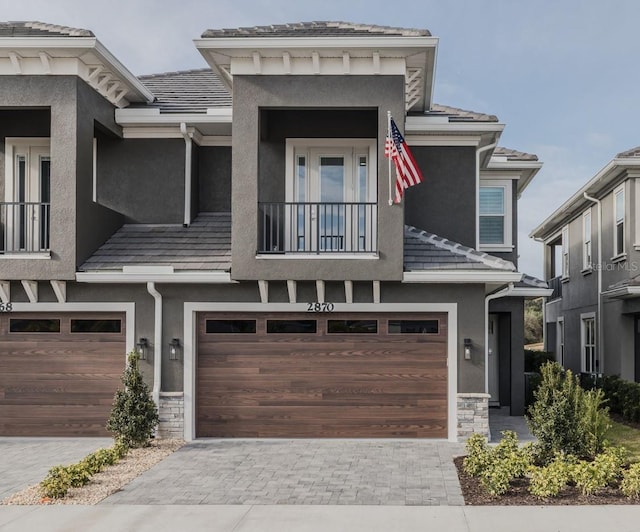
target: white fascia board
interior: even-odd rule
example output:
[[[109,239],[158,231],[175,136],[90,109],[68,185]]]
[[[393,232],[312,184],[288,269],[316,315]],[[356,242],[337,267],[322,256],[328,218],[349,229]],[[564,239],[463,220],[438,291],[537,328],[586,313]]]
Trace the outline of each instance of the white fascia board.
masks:
[[[625,170],[634,169],[640,169],[640,159],[636,160],[629,158],[619,158],[611,161],[603,168],[590,180],[573,195],[540,224],[530,232],[529,237],[546,239],[550,233],[555,232],[559,226],[562,226],[575,217],[575,215],[587,204],[591,203],[584,198],[584,193],[597,197],[599,193],[608,188],[619,177],[623,174]]]
[[[640,297],[640,286],[629,286],[602,292],[606,297],[612,299],[628,299],[638,297]]]
[[[404,136],[408,146],[469,146],[478,147],[482,140],[481,135],[436,135],[414,134],[409,134]]]
[[[232,123],[232,108],[226,108],[215,114],[191,113],[171,113],[161,114],[158,109],[156,113],[149,110],[144,110],[141,112],[137,109],[116,109],[115,119],[117,124],[124,126],[129,126],[162,125],[173,124],[178,125],[182,123],[191,124],[205,124]]]
[[[197,49],[229,52],[233,50],[256,50],[279,49],[289,50],[309,48],[320,49],[324,48],[345,50],[356,49],[374,49],[378,50],[391,49],[420,49],[437,47],[438,38],[423,36],[376,36],[354,37],[332,37],[254,37],[204,38],[193,40]]]
[[[553,289],[537,288],[514,287],[507,295],[509,297],[550,297],[553,293]]]
[[[404,272],[402,282],[407,283],[472,283],[497,282],[502,283],[517,282],[522,279],[523,274],[519,272],[477,270],[479,271],[459,271],[436,270],[428,271]]]
[[[231,280],[230,273],[226,272],[186,272],[164,273],[125,273],[116,271],[112,272],[101,272],[76,272],[76,282],[93,283],[143,283],[150,282],[176,284],[195,284],[199,283],[208,284],[231,284],[237,282]]]
[[[493,122],[450,122],[444,123],[439,121],[435,121],[428,120],[433,117],[417,117],[407,116],[405,123],[405,134],[432,133],[448,134],[467,133],[476,133],[480,134],[485,133],[502,133],[505,127],[505,124]]]

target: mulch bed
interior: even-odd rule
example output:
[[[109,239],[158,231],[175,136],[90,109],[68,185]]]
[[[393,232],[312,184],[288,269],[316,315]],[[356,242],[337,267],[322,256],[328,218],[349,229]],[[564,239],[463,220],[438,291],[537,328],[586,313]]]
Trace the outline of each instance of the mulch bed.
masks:
[[[555,498],[539,499],[528,492],[528,479],[517,479],[511,483],[511,487],[504,496],[492,496],[487,494],[477,478],[469,476],[463,469],[463,457],[456,457],[454,460],[458,473],[459,480],[466,505],[601,505],[632,505],[640,503],[638,499],[628,498],[615,489],[608,487],[593,495],[582,495],[576,487],[568,486]]]

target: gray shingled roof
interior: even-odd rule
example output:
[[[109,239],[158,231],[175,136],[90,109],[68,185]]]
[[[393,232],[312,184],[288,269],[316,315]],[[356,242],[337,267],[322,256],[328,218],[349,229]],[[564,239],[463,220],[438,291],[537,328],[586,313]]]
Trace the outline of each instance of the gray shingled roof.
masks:
[[[59,37],[63,36],[68,37],[95,37],[94,33],[89,30],[43,23],[36,21],[10,21],[8,22],[0,22],[0,37]]]
[[[540,288],[544,289],[548,288],[548,283],[535,277],[531,276],[527,274],[523,274],[521,281],[515,284],[516,287],[531,288]]]
[[[616,155],[616,158],[623,158],[640,157],[640,146],[638,146],[622,152],[621,152]]]
[[[537,155],[523,152],[503,147],[496,147],[493,153],[495,155],[505,157],[510,161],[538,161]]]
[[[515,271],[515,267],[512,263],[491,255],[481,252],[411,226],[406,225],[404,233],[404,271],[468,269]]]
[[[178,226],[127,224],[120,229],[81,266],[80,271],[122,270],[123,266],[140,265],[171,266],[177,271],[193,270],[222,271],[229,271],[231,266],[231,213],[201,213],[189,227]]]
[[[202,38],[271,37],[346,37],[353,36],[357,37],[364,36],[432,36],[427,29],[415,29],[351,23],[339,21],[313,21],[311,22],[304,22],[265,26],[244,27],[231,29],[208,29],[202,34]]]
[[[156,97],[156,101],[146,107],[159,107],[161,112],[172,113],[180,112],[197,113],[206,113],[206,108],[232,107],[232,97],[218,76],[209,68],[176,72],[171,72],[141,76],[137,77]]]
[[[486,122],[498,122],[497,116],[462,109],[445,105],[437,104],[432,104],[431,109],[425,113],[431,115],[439,115],[448,116],[451,122],[473,121]]]

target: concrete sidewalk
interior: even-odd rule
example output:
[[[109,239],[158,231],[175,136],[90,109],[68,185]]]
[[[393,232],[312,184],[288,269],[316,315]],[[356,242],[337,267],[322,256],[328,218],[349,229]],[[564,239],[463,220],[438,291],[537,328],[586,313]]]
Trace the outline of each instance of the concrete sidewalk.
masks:
[[[0,507],[0,531],[5,532],[43,531],[124,532],[153,532],[185,530],[216,532],[411,532],[415,531],[480,532],[586,532],[608,530],[619,532],[637,532],[640,521],[640,507],[636,506],[473,507],[319,506],[289,505],[271,506],[143,506],[119,505],[115,506],[72,506]]]

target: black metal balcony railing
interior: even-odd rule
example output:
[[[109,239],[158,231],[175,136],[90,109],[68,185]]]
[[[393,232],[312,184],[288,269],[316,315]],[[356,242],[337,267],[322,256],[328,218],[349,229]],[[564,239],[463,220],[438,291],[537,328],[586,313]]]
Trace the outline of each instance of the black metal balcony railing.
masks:
[[[371,253],[377,251],[377,203],[315,203],[259,202],[258,252],[263,254],[302,253]]]
[[[552,289],[553,293],[549,299],[549,301],[557,299],[562,298],[562,277],[558,276],[551,279],[547,281],[548,287]]]
[[[50,248],[50,203],[16,202],[0,202],[0,254],[15,253],[35,253],[48,252]]]

